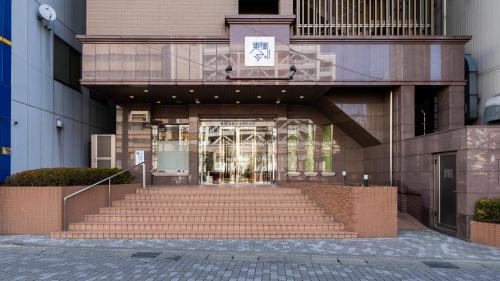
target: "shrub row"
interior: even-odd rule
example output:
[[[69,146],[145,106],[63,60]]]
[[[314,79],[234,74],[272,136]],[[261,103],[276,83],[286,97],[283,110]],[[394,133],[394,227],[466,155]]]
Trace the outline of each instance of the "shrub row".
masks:
[[[50,169],[40,169],[21,172],[13,175],[6,179],[5,185],[12,186],[88,186],[122,171],[121,169],[89,168],[52,168]],[[125,184],[129,183],[133,180],[133,176],[127,171],[112,179],[112,184]]]
[[[477,201],[475,205],[474,220],[479,222],[492,223],[500,223],[500,198],[484,198]]]

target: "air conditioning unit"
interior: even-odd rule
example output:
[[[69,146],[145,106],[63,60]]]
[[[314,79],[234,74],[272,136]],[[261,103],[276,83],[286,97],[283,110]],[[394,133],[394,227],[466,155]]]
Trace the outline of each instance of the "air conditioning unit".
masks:
[[[116,155],[115,144],[116,136],[113,134],[93,134],[91,137],[91,168],[116,168]]]
[[[149,123],[150,121],[149,111],[131,111],[129,115],[129,122],[145,123]]]

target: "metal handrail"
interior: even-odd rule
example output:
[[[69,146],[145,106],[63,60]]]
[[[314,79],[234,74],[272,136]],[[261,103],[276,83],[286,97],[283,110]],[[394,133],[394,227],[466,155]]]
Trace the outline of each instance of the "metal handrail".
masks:
[[[67,230],[67,200],[78,195],[79,194],[84,192],[107,181],[108,183],[108,206],[111,206],[111,180],[116,177],[137,167],[142,165],[142,188],[145,189],[146,187],[146,171],[145,162],[142,162],[127,169],[119,172],[109,177],[99,181],[78,191],[64,197],[63,202],[63,230]]]

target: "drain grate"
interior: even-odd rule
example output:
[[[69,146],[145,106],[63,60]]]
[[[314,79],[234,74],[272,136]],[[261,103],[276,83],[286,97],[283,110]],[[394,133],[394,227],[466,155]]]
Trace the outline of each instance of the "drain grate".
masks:
[[[459,267],[449,262],[445,262],[429,261],[423,261],[421,262],[431,268],[449,269],[459,269]]]
[[[162,253],[156,252],[136,252],[138,253],[134,253],[131,257],[136,258],[156,258]]]
[[[179,261],[182,257],[183,256],[178,256],[179,255],[175,256],[170,256],[165,258],[165,260]]]

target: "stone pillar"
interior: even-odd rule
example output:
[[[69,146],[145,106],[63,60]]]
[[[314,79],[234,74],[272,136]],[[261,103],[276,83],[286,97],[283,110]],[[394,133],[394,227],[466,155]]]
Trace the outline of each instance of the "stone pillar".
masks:
[[[464,127],[464,86],[449,86],[441,90],[438,94],[438,111],[437,115],[438,119],[438,131],[442,131],[457,128]]]
[[[135,165],[135,150],[143,150],[146,164],[146,183],[151,184],[152,154],[152,150],[151,127],[150,123],[134,122],[130,122],[129,119],[130,112],[134,110],[143,111],[147,111],[151,117],[151,108],[150,104],[128,104],[124,105],[117,105],[116,110],[116,168],[127,169]],[[138,168],[130,172],[136,177],[135,182],[142,182],[142,170]]]
[[[415,137],[415,86],[401,86],[393,92],[393,185],[398,187],[398,196],[399,202],[398,206],[401,211],[406,211],[407,207],[405,194],[407,193],[407,187],[405,184],[405,168],[404,161],[405,157],[403,147],[404,141]]]

